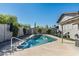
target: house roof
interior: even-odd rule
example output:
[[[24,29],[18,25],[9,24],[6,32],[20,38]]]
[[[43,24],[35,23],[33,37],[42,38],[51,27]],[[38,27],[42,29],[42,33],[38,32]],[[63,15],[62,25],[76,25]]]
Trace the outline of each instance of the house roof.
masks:
[[[65,15],[79,15],[79,12],[67,12],[69,13],[65,13],[61,14],[61,15],[58,20],[57,23],[59,23]]]
[[[75,17],[69,19],[65,21],[60,23],[61,25],[73,23],[74,24],[79,24],[79,16],[75,16]]]

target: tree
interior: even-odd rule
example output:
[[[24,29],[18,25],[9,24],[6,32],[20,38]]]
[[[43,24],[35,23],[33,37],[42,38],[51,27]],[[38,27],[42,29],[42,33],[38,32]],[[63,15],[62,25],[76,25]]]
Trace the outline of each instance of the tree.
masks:
[[[34,28],[36,28],[36,21],[34,24]]]
[[[0,14],[0,24],[9,24],[10,26],[10,31],[14,33],[12,35],[16,37],[18,34],[19,27],[18,29],[19,25],[18,27],[17,17],[16,16],[8,15]]]
[[[17,17],[15,16],[8,16],[9,18],[8,17],[7,23],[19,23],[17,21]]]
[[[0,23],[3,24],[5,23],[5,20],[3,15],[0,15]]]
[[[0,14],[0,24],[8,24],[13,23],[17,23],[17,17],[16,16],[6,15]]]
[[[15,37],[18,35],[18,29],[19,31],[18,25],[14,25],[13,28],[13,32],[12,36]]]
[[[45,28],[48,29],[49,28],[47,24]]]
[[[23,28],[23,33],[25,36],[26,32],[26,28]]]
[[[51,29],[49,29],[45,32],[48,34],[51,34]]]
[[[36,21],[34,24],[34,34],[38,33],[36,31]]]
[[[42,29],[40,27],[38,30],[39,33],[42,33]]]

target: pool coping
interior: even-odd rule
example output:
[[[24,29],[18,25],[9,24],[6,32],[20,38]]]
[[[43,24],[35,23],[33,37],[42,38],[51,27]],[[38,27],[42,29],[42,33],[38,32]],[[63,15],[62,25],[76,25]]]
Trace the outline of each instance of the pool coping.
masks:
[[[50,56],[64,56],[62,55],[66,56],[79,55],[79,48],[74,46],[74,44],[75,43],[71,41],[70,43],[74,43],[72,44],[65,43],[65,42],[69,42],[68,40],[64,40],[64,42],[64,44],[61,43],[61,38],[54,36],[46,34],[43,35],[45,35],[53,37],[57,39],[56,41],[52,42],[51,42],[37,46],[31,48],[25,49],[21,51],[13,52],[15,53],[11,56],[47,56],[45,55]],[[52,52],[53,50],[53,54]],[[50,49],[50,47],[51,47],[51,48]],[[62,48],[64,49],[61,49]],[[57,51],[58,51],[58,52],[57,53]]]

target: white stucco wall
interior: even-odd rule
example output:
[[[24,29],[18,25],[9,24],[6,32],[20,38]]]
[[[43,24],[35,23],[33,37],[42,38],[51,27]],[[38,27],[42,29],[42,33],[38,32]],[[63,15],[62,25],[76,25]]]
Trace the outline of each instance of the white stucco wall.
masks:
[[[57,26],[59,26],[59,30],[62,31],[62,28],[60,24]]]
[[[6,40],[10,40],[12,36],[12,34],[9,30],[9,25],[5,24],[0,24],[0,42],[2,42]]]
[[[68,32],[70,33],[70,38],[75,39],[75,34],[78,33],[79,29],[78,31],[78,26],[77,25],[67,24],[68,25],[63,25],[63,32],[64,34]]]

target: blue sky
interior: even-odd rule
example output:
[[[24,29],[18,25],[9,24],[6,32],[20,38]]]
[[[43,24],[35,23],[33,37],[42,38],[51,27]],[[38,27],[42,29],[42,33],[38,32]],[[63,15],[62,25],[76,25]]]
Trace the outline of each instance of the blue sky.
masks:
[[[56,3],[50,3],[52,4],[48,3],[50,4],[46,3],[42,4],[44,3],[40,4],[42,3],[27,3],[23,4],[22,2],[22,4],[18,3],[12,4],[13,3],[8,4],[7,2],[7,4],[3,3],[1,4],[0,2],[0,14],[7,14],[14,15],[18,17],[18,22],[24,24],[30,24],[32,27],[36,21],[37,25],[44,26],[47,24],[47,25],[51,26],[55,24],[56,24],[57,21],[60,15],[65,12],[75,12],[79,11],[79,4],[72,4],[74,3],[70,4],[66,4],[62,3],[64,4]]]

